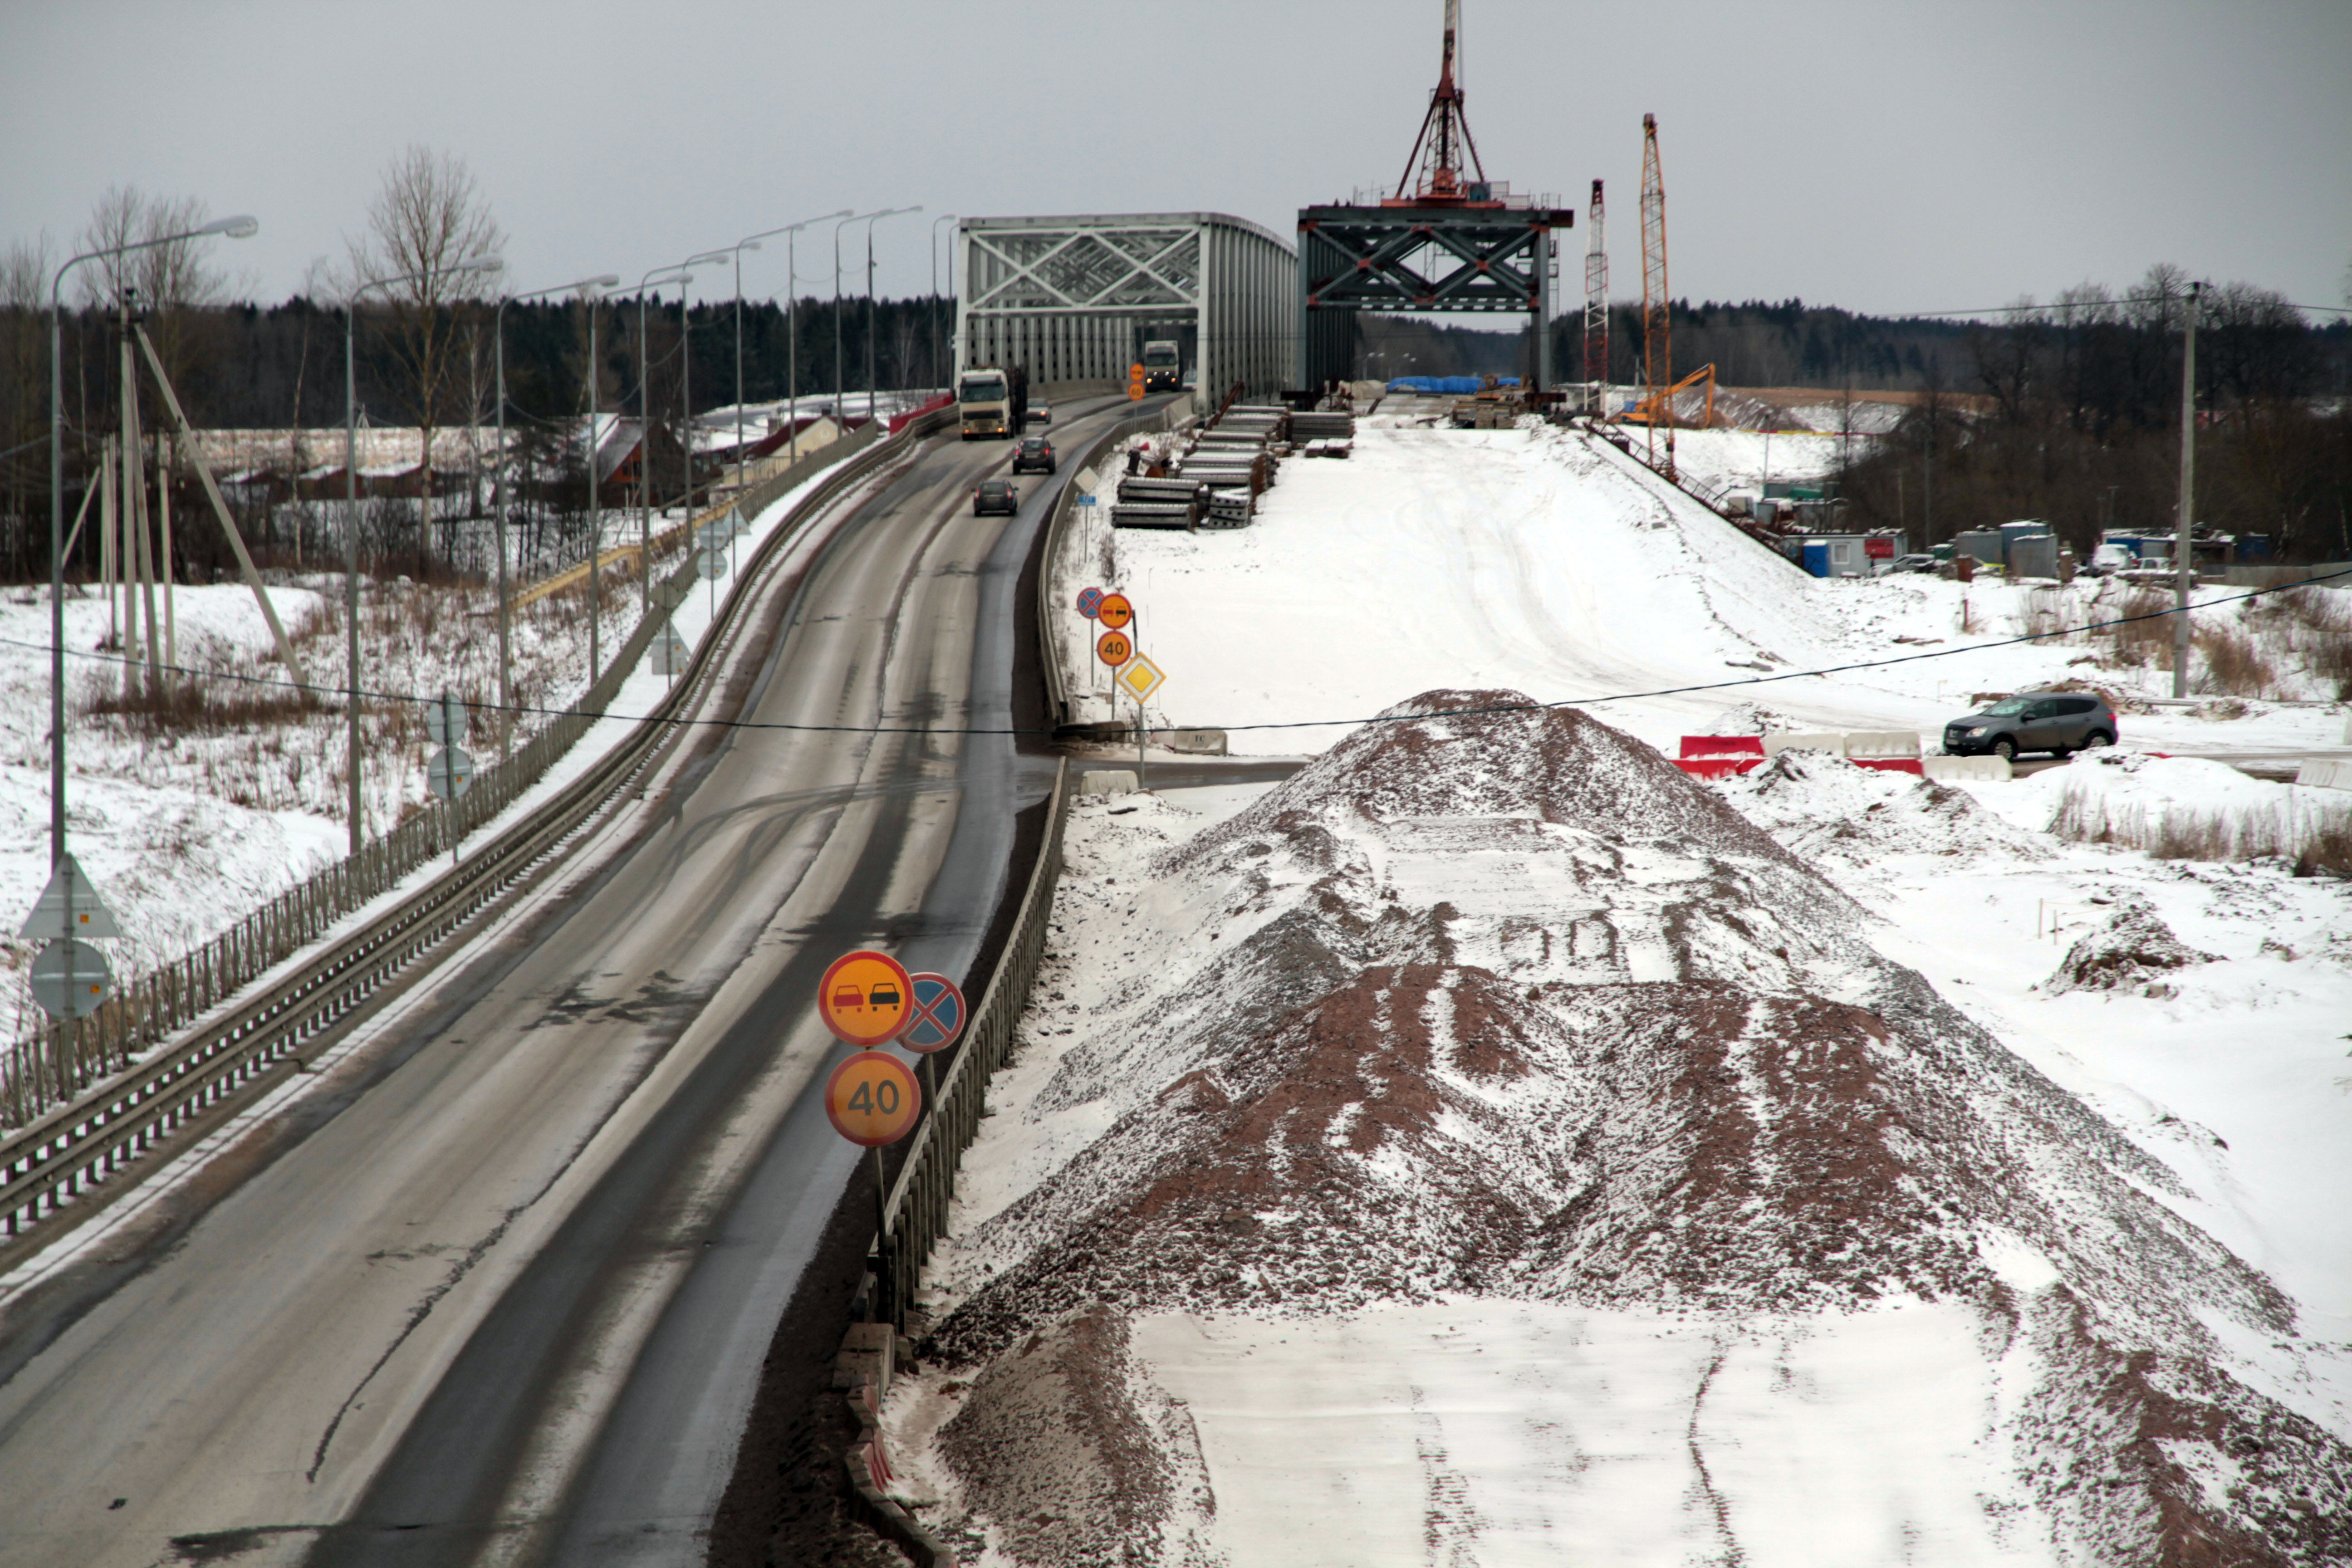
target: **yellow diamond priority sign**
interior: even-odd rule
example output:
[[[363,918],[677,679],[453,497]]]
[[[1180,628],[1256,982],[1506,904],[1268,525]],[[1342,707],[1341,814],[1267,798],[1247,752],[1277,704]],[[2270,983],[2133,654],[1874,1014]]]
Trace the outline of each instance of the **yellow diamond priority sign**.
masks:
[[[1166,682],[1166,675],[1153,661],[1139,653],[1127,664],[1118,669],[1115,679],[1118,685],[1139,703],[1150,698]]]

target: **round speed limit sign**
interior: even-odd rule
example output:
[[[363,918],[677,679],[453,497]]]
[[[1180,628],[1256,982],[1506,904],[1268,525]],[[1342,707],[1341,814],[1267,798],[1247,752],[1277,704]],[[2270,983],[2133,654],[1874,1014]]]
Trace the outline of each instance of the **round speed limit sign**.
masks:
[[[1097,657],[1101,662],[1115,668],[1125,664],[1134,656],[1133,643],[1126,632],[1113,630],[1103,633],[1098,638],[1097,646]]]
[[[915,1077],[899,1058],[880,1051],[861,1051],[846,1058],[831,1075],[825,1091],[825,1110],[835,1130],[848,1141],[865,1147],[877,1147],[896,1142],[913,1128],[920,1111],[920,1090]]]

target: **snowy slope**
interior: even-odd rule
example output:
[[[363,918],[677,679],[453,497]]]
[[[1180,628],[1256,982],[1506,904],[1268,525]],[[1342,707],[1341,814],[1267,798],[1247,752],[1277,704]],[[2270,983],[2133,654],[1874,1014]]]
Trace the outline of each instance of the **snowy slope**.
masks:
[[[1958,647],[2121,613],[2121,587],[1967,585],[1920,576],[1833,582],[1811,579],[1609,447],[1568,430],[1461,431],[1402,424],[1385,415],[1361,423],[1350,459],[1286,461],[1253,526],[1235,532],[1118,531],[1115,577],[1139,608],[1139,645],[1171,677],[1153,708],[1173,725],[1228,728],[1234,751],[1276,755],[1320,750],[1406,689],[1507,686],[1548,702],[1757,679],[1775,674]],[[1872,669],[1595,706],[1610,722],[1671,750],[1678,735],[1755,729],[1913,730],[1933,737],[1980,691],[2003,692],[2074,676],[2119,692],[2168,692],[2168,674],[2114,664],[2109,650],[2079,637]],[[2167,750],[2337,743],[2344,712],[2261,707],[2227,725],[2178,712],[2128,716],[2124,743]],[[1763,439],[1748,432],[1698,432],[1702,456],[1730,474]],[[2284,668],[2283,697],[2326,697]],[[2235,627],[2249,612],[2238,605],[2223,619]]]

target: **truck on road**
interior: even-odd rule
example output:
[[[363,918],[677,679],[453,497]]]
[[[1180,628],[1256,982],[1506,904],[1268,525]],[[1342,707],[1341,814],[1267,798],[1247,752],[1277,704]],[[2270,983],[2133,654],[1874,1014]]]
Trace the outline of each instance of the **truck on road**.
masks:
[[[1144,370],[1146,389],[1152,392],[1180,390],[1181,373],[1180,343],[1171,340],[1151,340],[1143,344],[1141,361]]]
[[[968,369],[958,377],[957,396],[961,438],[1017,438],[1025,422],[1027,401],[1025,367],[1014,366],[1008,369],[990,367]]]

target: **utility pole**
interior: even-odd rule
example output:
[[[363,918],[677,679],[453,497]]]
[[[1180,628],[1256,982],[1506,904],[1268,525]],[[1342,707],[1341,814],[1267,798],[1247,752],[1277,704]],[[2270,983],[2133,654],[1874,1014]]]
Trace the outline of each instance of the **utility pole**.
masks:
[[[587,419],[586,465],[589,548],[590,650],[587,689],[593,691],[598,674],[601,585],[601,516],[597,467],[597,395],[596,306],[592,299],[588,308],[587,337],[588,346],[586,383]],[[646,455],[646,449],[641,447],[641,456]]]
[[[2179,700],[2188,696],[2188,674],[2191,640],[2189,605],[2194,578],[2192,541],[2194,474],[2196,334],[2200,306],[2201,285],[2192,280],[2189,289],[2184,341],[2184,368],[2182,387],[2179,490],[2175,540],[2177,614],[2175,626],[2173,697]]]

